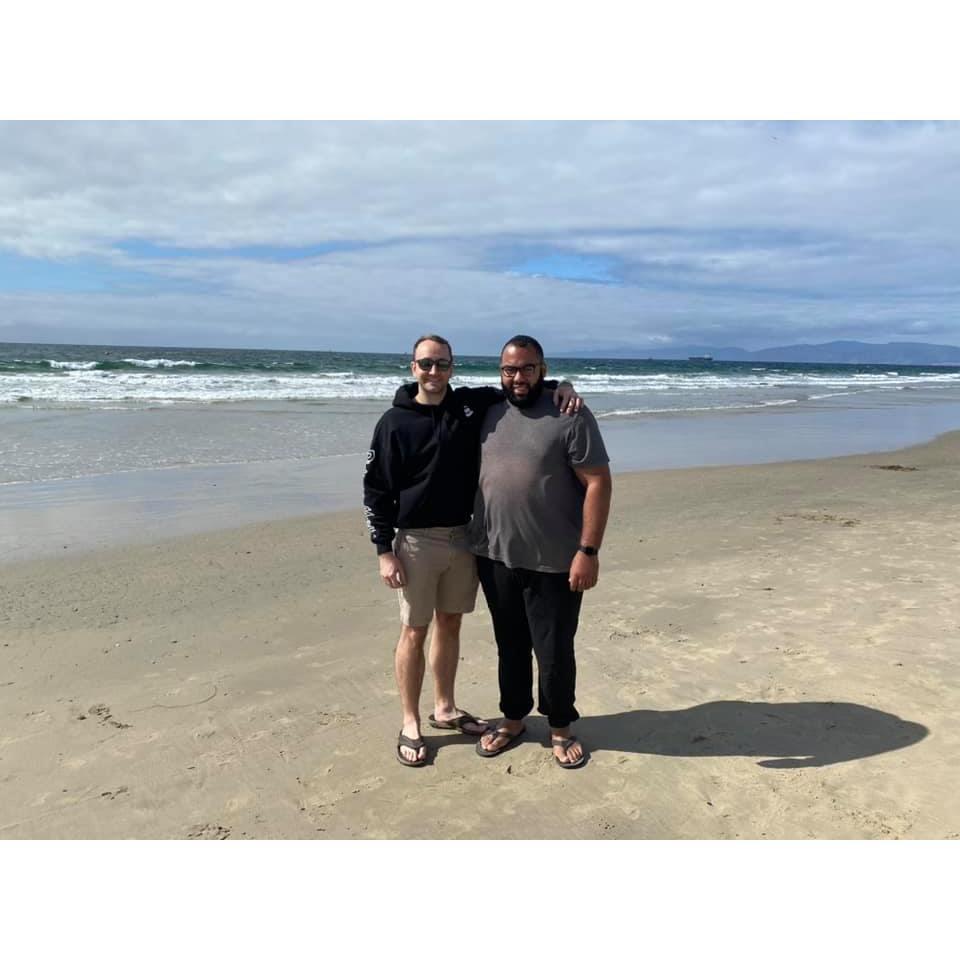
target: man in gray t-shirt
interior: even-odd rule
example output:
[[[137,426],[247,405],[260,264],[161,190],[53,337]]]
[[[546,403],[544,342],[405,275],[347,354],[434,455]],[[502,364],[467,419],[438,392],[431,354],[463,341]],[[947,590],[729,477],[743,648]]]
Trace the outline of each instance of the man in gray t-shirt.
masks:
[[[501,722],[478,742],[477,751],[483,757],[494,757],[516,743],[525,730],[524,719],[533,707],[531,653],[535,653],[539,672],[537,709],[548,718],[556,762],[564,768],[580,767],[587,759],[581,743],[570,732],[570,724],[576,720],[574,643],[583,591],[596,585],[599,569],[598,553],[609,511],[611,486],[608,458],[595,418],[585,407],[574,417],[561,417],[542,391],[546,366],[540,344],[531,337],[517,336],[508,341],[501,354],[501,380],[508,402],[489,409],[481,431],[481,474],[468,536],[493,623],[498,648]]]

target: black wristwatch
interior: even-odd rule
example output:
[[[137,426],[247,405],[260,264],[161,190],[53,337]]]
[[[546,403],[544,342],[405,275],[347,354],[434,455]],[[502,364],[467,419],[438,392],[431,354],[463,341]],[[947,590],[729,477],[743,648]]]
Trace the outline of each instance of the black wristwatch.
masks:
[[[598,555],[598,551],[595,547],[580,544],[578,547],[578,551],[583,553],[588,556],[592,557]]]

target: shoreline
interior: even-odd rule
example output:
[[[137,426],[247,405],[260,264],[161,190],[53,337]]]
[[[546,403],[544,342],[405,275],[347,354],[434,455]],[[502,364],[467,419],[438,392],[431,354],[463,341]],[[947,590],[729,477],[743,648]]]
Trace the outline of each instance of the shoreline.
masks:
[[[592,753],[583,771],[562,771],[552,763],[543,718],[532,715],[526,741],[501,759],[479,760],[468,737],[424,730],[435,760],[421,771],[401,767],[392,756],[399,710],[391,659],[397,628],[396,600],[377,580],[375,559],[358,512],[313,514],[145,543],[7,564],[0,588],[2,705],[0,838],[943,838],[960,836],[960,805],[953,759],[960,747],[960,607],[954,572],[960,533],[960,430],[899,451],[745,466],[717,466],[618,474],[598,587],[586,596],[578,641],[580,735]],[[483,597],[464,623],[458,690],[460,706],[482,716],[496,716],[496,655]],[[422,715],[433,710],[426,682]]]
[[[321,457],[218,463],[168,465],[109,472],[67,479],[37,479],[0,484],[0,568],[35,557],[141,543],[198,532],[237,528],[245,524],[360,508],[360,479],[365,448]],[[713,414],[707,417],[678,414],[645,420],[606,420],[601,423],[615,475],[708,467],[790,462],[887,452],[921,444],[960,428],[960,403],[944,403],[811,412],[782,408],[759,413]],[[375,418],[361,431],[365,443]]]

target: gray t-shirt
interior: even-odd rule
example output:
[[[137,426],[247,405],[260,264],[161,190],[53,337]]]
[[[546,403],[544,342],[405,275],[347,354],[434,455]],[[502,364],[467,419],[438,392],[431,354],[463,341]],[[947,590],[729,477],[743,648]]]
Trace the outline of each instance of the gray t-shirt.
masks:
[[[573,417],[562,415],[546,392],[529,409],[503,403],[493,406],[486,414],[481,433],[481,472],[468,536],[472,552],[504,563],[507,567],[566,574],[580,542],[585,489],[572,468],[603,466],[610,462],[594,416],[585,407]]]

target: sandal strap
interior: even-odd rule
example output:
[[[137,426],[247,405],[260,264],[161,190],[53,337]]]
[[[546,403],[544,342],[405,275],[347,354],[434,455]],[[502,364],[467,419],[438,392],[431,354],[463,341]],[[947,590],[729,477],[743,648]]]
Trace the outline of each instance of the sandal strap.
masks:
[[[521,735],[525,731],[512,732],[506,729],[500,728],[496,729],[490,729],[481,736],[491,736],[490,744],[496,743],[498,738],[505,741],[504,746]]]

